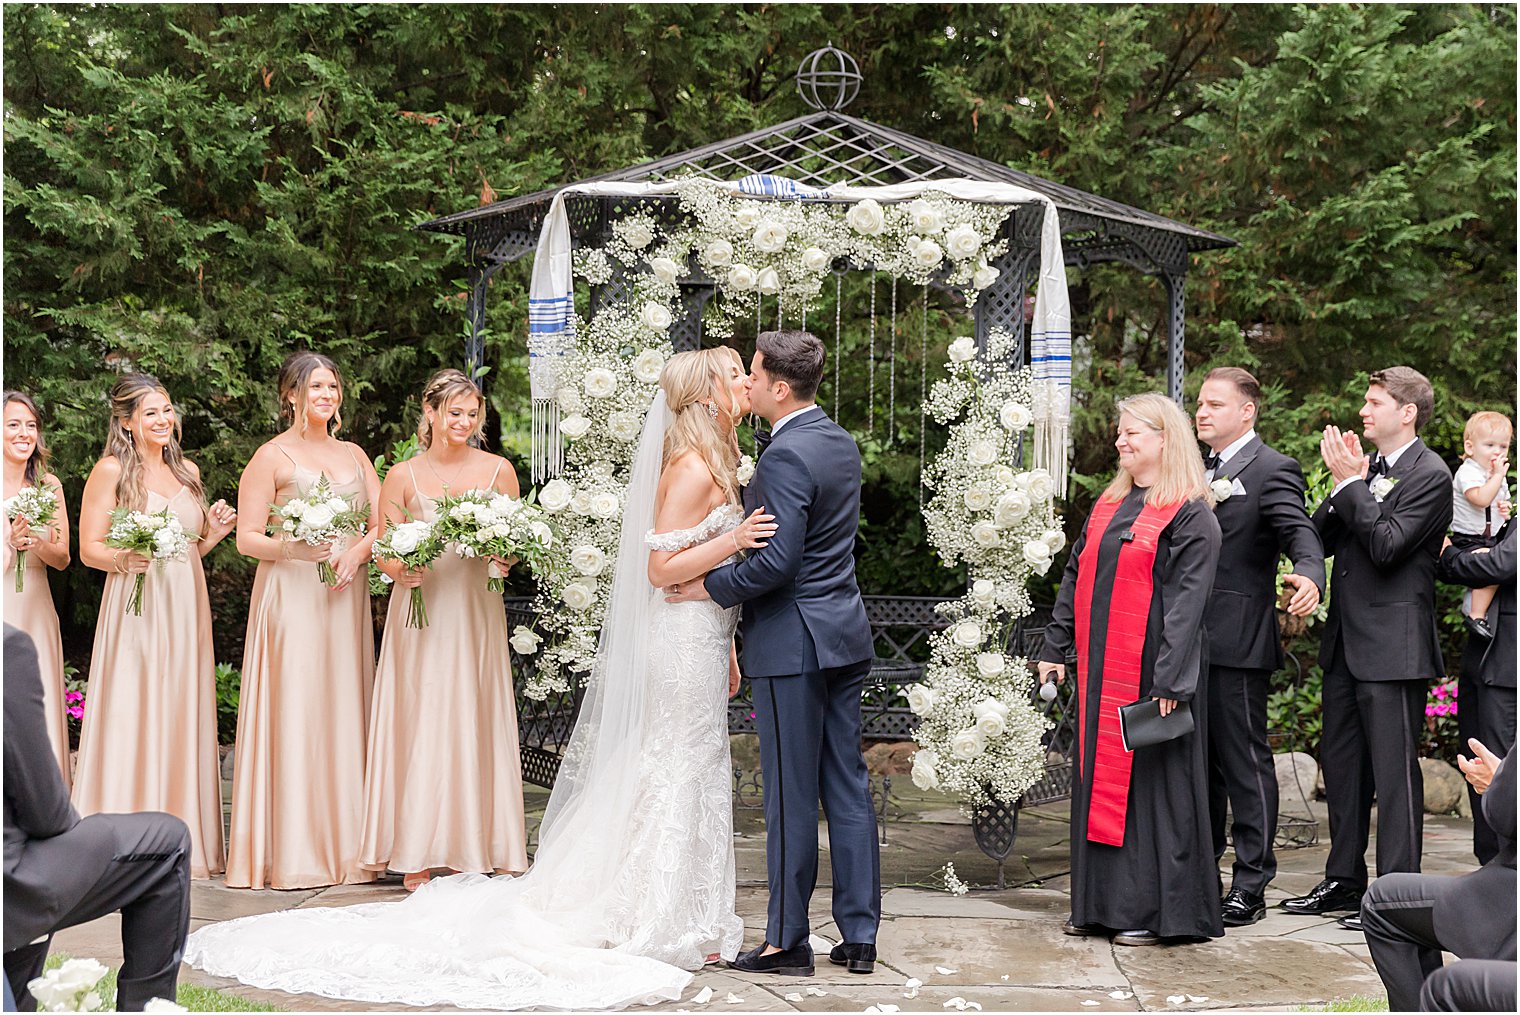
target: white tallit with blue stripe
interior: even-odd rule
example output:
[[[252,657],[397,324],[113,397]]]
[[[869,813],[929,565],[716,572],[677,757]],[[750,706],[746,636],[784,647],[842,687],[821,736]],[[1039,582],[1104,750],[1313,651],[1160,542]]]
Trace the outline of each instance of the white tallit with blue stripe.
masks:
[[[717,184],[739,195],[760,199],[820,199],[857,203],[870,198],[885,204],[908,201],[932,190],[958,200],[995,204],[1036,205],[1044,207],[1034,314],[1029,340],[1035,382],[1034,405],[1035,424],[1032,466],[1048,469],[1060,496],[1067,491],[1071,379],[1071,333],[1069,300],[1057,209],[1047,196],[1015,185],[960,179],[924,181],[876,187],[835,186],[822,191],[776,175],[754,175],[735,182]],[[530,283],[529,318],[530,379],[533,403],[532,479],[535,483],[560,472],[564,463],[555,396],[560,382],[559,367],[574,345],[572,238],[565,203],[569,196],[625,197],[674,195],[690,184],[686,181],[586,183],[569,186],[556,193],[543,224]]]

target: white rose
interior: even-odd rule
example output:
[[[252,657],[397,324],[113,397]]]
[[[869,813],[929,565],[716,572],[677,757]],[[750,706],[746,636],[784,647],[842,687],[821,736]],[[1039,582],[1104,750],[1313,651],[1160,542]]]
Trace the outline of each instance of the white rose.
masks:
[[[827,270],[831,267],[833,259],[828,252],[816,246],[812,246],[805,249],[802,254],[802,263],[806,269],[816,272],[822,272]]]
[[[973,709],[976,720],[976,731],[986,737],[1001,736],[1006,730],[1006,723],[1009,709],[1001,702],[989,698],[977,704]]]
[[[621,410],[609,414],[608,421],[608,431],[616,439],[624,441],[634,441],[639,435],[639,420],[633,411]]]
[[[512,648],[520,655],[530,655],[534,653],[542,642],[542,638],[530,628],[520,625],[514,629],[510,642]]]
[[[1374,497],[1377,502],[1381,503],[1393,490],[1397,481],[1389,476],[1383,475],[1376,478],[1369,486],[1369,491]]]
[[[992,465],[998,458],[998,446],[996,442],[989,440],[978,440],[971,443],[967,450],[967,458],[970,463],[980,466]]]
[[[702,256],[704,261],[709,265],[718,267],[725,266],[731,263],[733,255],[733,249],[731,243],[724,239],[715,239],[704,248]]]
[[[950,749],[953,756],[960,760],[970,760],[982,754],[985,748],[985,741],[983,736],[977,729],[969,729],[958,732],[951,738]]]
[[[155,556],[168,556],[177,552],[179,540],[177,534],[167,529],[163,529],[154,534]]]
[[[545,484],[539,491],[538,502],[544,509],[550,512],[560,512],[569,506],[574,495],[574,490],[565,480],[556,478]]]
[[[774,254],[779,252],[784,248],[788,235],[788,230],[781,224],[771,220],[761,222],[752,234],[751,241],[756,248],[762,252]]]
[[[665,257],[657,257],[650,260],[649,264],[652,272],[660,281],[671,284],[676,282],[680,273],[680,266],[673,259]]]
[[[86,990],[94,987],[109,971],[107,967],[93,958],[74,958],[65,961],[52,972],[54,984],[72,991]]]
[[[1060,551],[1066,544],[1066,539],[1063,532],[1058,529],[1052,528],[1046,530],[1042,535],[1042,539],[1049,548],[1052,554]]]
[[[652,230],[644,223],[639,221],[632,221],[625,224],[622,231],[624,239],[632,249],[639,250],[645,248],[653,241],[654,237]]]
[[[1048,472],[1043,469],[1035,469],[1027,473],[1028,477],[1027,491],[1031,499],[1037,503],[1050,500],[1053,494],[1053,482]]]
[[[1023,558],[1038,573],[1043,574],[1048,568],[1052,560],[1052,553],[1048,544],[1042,540],[1028,540],[1023,547]]]
[[[734,217],[735,222],[741,226],[748,228],[757,225],[762,217],[762,210],[753,203],[745,203],[736,210]]]
[[[930,203],[922,199],[918,199],[909,204],[907,210],[910,221],[915,231],[921,233],[930,233],[937,232],[944,227],[944,218],[942,213]]]
[[[985,678],[990,678],[998,676],[1004,672],[1006,665],[1005,657],[999,653],[979,653],[976,657],[976,665],[979,674]]]
[[[948,350],[949,360],[953,363],[963,363],[972,360],[976,355],[976,346],[974,338],[967,336],[963,336],[954,340],[950,345]]]
[[[756,286],[761,294],[774,295],[780,292],[782,287],[781,281],[776,270],[772,268],[764,268],[757,275]]]
[[[655,331],[663,331],[669,328],[673,319],[669,310],[660,303],[649,301],[644,304],[640,313],[640,320],[645,327]]]
[[[467,519],[476,514],[477,510],[483,506],[471,501],[464,501],[454,506],[452,512],[452,516],[467,520]]]
[[[742,455],[736,469],[736,481],[742,486],[748,485],[753,477],[755,470],[755,461],[748,455]]]
[[[575,514],[584,516],[590,514],[590,508],[591,494],[586,491],[577,491],[573,496],[570,505],[571,512]]]
[[[618,496],[611,492],[604,491],[592,495],[589,504],[589,513],[597,518],[608,519],[618,516],[620,509],[620,504]]]
[[[930,239],[921,239],[912,246],[914,259],[921,268],[932,269],[938,266],[943,260],[943,250],[938,243]]]
[[[974,485],[965,490],[963,500],[966,507],[973,512],[979,512],[987,510],[992,505],[992,497],[990,492],[984,487],[980,485]]]
[[[616,392],[618,384],[618,379],[612,371],[605,368],[597,367],[587,371],[583,380],[583,386],[587,395],[593,398],[602,399],[608,398]]]
[[[990,607],[995,602],[996,594],[996,584],[990,579],[977,579],[973,582],[970,594],[973,602],[982,607]]]
[[[339,497],[333,496],[326,499],[325,506],[336,515],[349,510],[349,506],[346,501]]]
[[[590,429],[592,424],[589,418],[579,414],[575,414],[560,420],[560,430],[563,435],[573,441],[583,437]]]
[[[1210,485],[1210,489],[1216,502],[1221,502],[1230,498],[1233,492],[1233,483],[1230,479],[1220,478],[1212,481]]]
[[[403,523],[393,528],[389,543],[392,549],[397,555],[405,555],[414,551],[421,542],[425,523]]]
[[[589,544],[576,547],[570,553],[570,564],[583,576],[594,577],[600,574],[605,566],[605,554],[600,548]]]
[[[146,515],[142,520],[142,527],[149,531],[155,531],[162,528],[167,524],[166,519],[160,516]]]
[[[911,774],[912,780],[919,789],[927,791],[938,788],[939,782],[936,767],[938,758],[934,752],[926,749],[920,748],[914,753]]]
[[[998,466],[994,471],[994,477],[999,486],[1006,488],[1013,485],[1015,481],[1015,473],[1009,466]]]
[[[1016,433],[1020,432],[1029,426],[1032,421],[1032,414],[1030,410],[1018,402],[1009,400],[1000,408],[999,419],[1004,428]]]
[[[977,268],[972,277],[972,284],[975,289],[982,290],[988,288],[996,281],[1000,273],[997,269],[985,264],[983,264]]]
[[[584,404],[579,389],[567,384],[560,387],[556,393],[556,401],[561,411],[567,414],[572,414],[580,411]]]
[[[738,291],[749,291],[755,287],[757,280],[757,274],[754,269],[744,263],[734,264],[728,273],[727,278],[727,283],[729,287]]]
[[[972,539],[981,547],[988,548],[998,545],[1000,538],[997,526],[991,521],[979,521],[972,525],[970,532]]]
[[[566,585],[561,594],[562,601],[571,608],[578,611],[583,611],[592,606],[595,600],[595,593],[593,587],[588,583],[577,580]]]
[[[548,524],[542,521],[532,521],[529,526],[529,531],[537,543],[546,548],[553,545],[553,531]]]
[[[632,371],[635,377],[640,381],[646,383],[654,383],[658,381],[664,367],[665,357],[660,350],[651,348],[640,352],[633,362]]]
[[[884,226],[884,213],[880,204],[872,199],[867,199],[852,206],[846,214],[846,222],[855,231],[862,234],[872,236],[879,234]]]
[[[932,689],[923,684],[914,684],[907,689],[907,698],[910,709],[915,715],[926,717],[932,714],[936,700],[936,694]]]
[[[967,620],[957,624],[951,630],[951,639],[953,643],[962,648],[975,648],[979,646],[982,640],[982,632],[979,624],[974,621]]]
[[[188,1012],[187,1008],[183,1007],[172,1001],[159,997],[155,997],[146,1002],[143,1009],[144,1012]]]
[[[951,257],[957,260],[964,260],[976,254],[982,245],[982,237],[972,226],[964,224],[951,229],[946,235],[946,247]]]

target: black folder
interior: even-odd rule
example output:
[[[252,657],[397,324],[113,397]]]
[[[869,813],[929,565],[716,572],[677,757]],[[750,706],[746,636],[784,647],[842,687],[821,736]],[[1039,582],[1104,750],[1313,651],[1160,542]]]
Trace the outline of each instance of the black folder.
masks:
[[[1159,744],[1191,733],[1194,729],[1194,721],[1188,701],[1178,701],[1171,714],[1165,717],[1161,716],[1159,699],[1145,698],[1118,708],[1121,726],[1121,734],[1126,751],[1131,752],[1137,748]]]

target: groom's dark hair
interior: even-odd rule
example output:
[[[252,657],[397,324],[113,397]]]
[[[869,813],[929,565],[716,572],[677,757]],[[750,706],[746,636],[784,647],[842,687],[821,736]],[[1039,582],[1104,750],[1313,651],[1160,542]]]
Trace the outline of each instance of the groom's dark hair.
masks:
[[[764,357],[763,370],[773,379],[787,382],[794,397],[800,400],[809,400],[815,396],[823,375],[824,346],[816,336],[804,330],[762,331],[757,337],[756,348]]]

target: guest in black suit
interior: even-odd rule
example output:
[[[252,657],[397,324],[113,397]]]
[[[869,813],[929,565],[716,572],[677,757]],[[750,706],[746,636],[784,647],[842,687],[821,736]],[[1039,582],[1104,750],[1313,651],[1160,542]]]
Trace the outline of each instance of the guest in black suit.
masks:
[[[1499,586],[1487,616],[1493,636],[1488,638],[1470,634],[1463,652],[1459,685],[1459,729],[1462,740],[1477,739],[1502,756],[1514,746],[1516,730],[1516,526],[1512,520],[1500,530],[1496,544],[1491,548],[1447,546],[1440,559],[1440,575],[1446,580],[1475,587]],[[1480,864],[1489,862],[1500,848],[1480,805],[1476,792],[1469,786],[1473,814],[1475,855]]]
[[[1514,964],[1516,957],[1516,779],[1513,750],[1501,762],[1480,744],[1475,744],[1476,762],[1463,765],[1471,780],[1492,779],[1482,797],[1482,806],[1501,843],[1495,858],[1478,870],[1459,877],[1399,873],[1380,876],[1366,894],[1362,904],[1362,922],[1371,956],[1387,990],[1390,1011],[1416,1010],[1424,980],[1442,967],[1441,951],[1450,951],[1459,958],[1510,962],[1508,1005],[1483,1007],[1488,1010],[1514,1010]]]
[[[1265,913],[1264,892],[1277,871],[1273,845],[1278,813],[1278,788],[1266,727],[1266,705],[1270,675],[1283,664],[1275,584],[1279,556],[1285,554],[1295,566],[1284,582],[1294,590],[1287,609],[1295,616],[1306,616],[1319,605],[1325,578],[1324,552],[1304,505],[1306,485],[1299,463],[1267,446],[1253,429],[1262,396],[1258,380],[1243,368],[1223,367],[1210,371],[1200,389],[1195,417],[1198,436],[1210,449],[1204,471],[1216,497],[1215,515],[1221,530],[1221,548],[1214,584],[1205,614],[1210,666],[1206,703],[1209,750],[1209,808],[1216,862],[1224,855],[1227,809],[1232,816],[1235,859],[1231,886],[1221,905],[1224,925],[1241,926],[1257,922]]]
[[[81,820],[71,804],[47,736],[36,650],[27,634],[6,624],[4,632],[4,971],[21,1011],[36,1010],[27,982],[41,975],[53,933],[120,910],[124,959],[117,981],[118,1010],[140,1010],[155,996],[173,1001],[189,917],[189,832],[182,820],[160,813],[96,814]]]
[[[1361,412],[1364,435],[1377,447],[1374,456],[1363,456],[1360,439],[1333,426],[1325,428],[1320,452],[1337,485],[1312,516],[1328,556],[1334,556],[1332,592],[1319,658],[1324,673],[1321,754],[1332,838],[1324,878],[1307,896],[1282,902],[1283,909],[1304,915],[1352,911],[1342,924],[1360,930],[1355,914],[1369,877],[1365,858],[1374,792],[1378,803],[1377,874],[1419,871],[1423,815],[1423,782],[1417,759],[1416,734],[1422,725],[1427,682],[1443,676],[1434,602],[1435,568],[1452,514],[1451,471],[1416,435],[1433,413],[1434,395],[1428,379],[1411,368],[1399,366],[1372,373]]]

